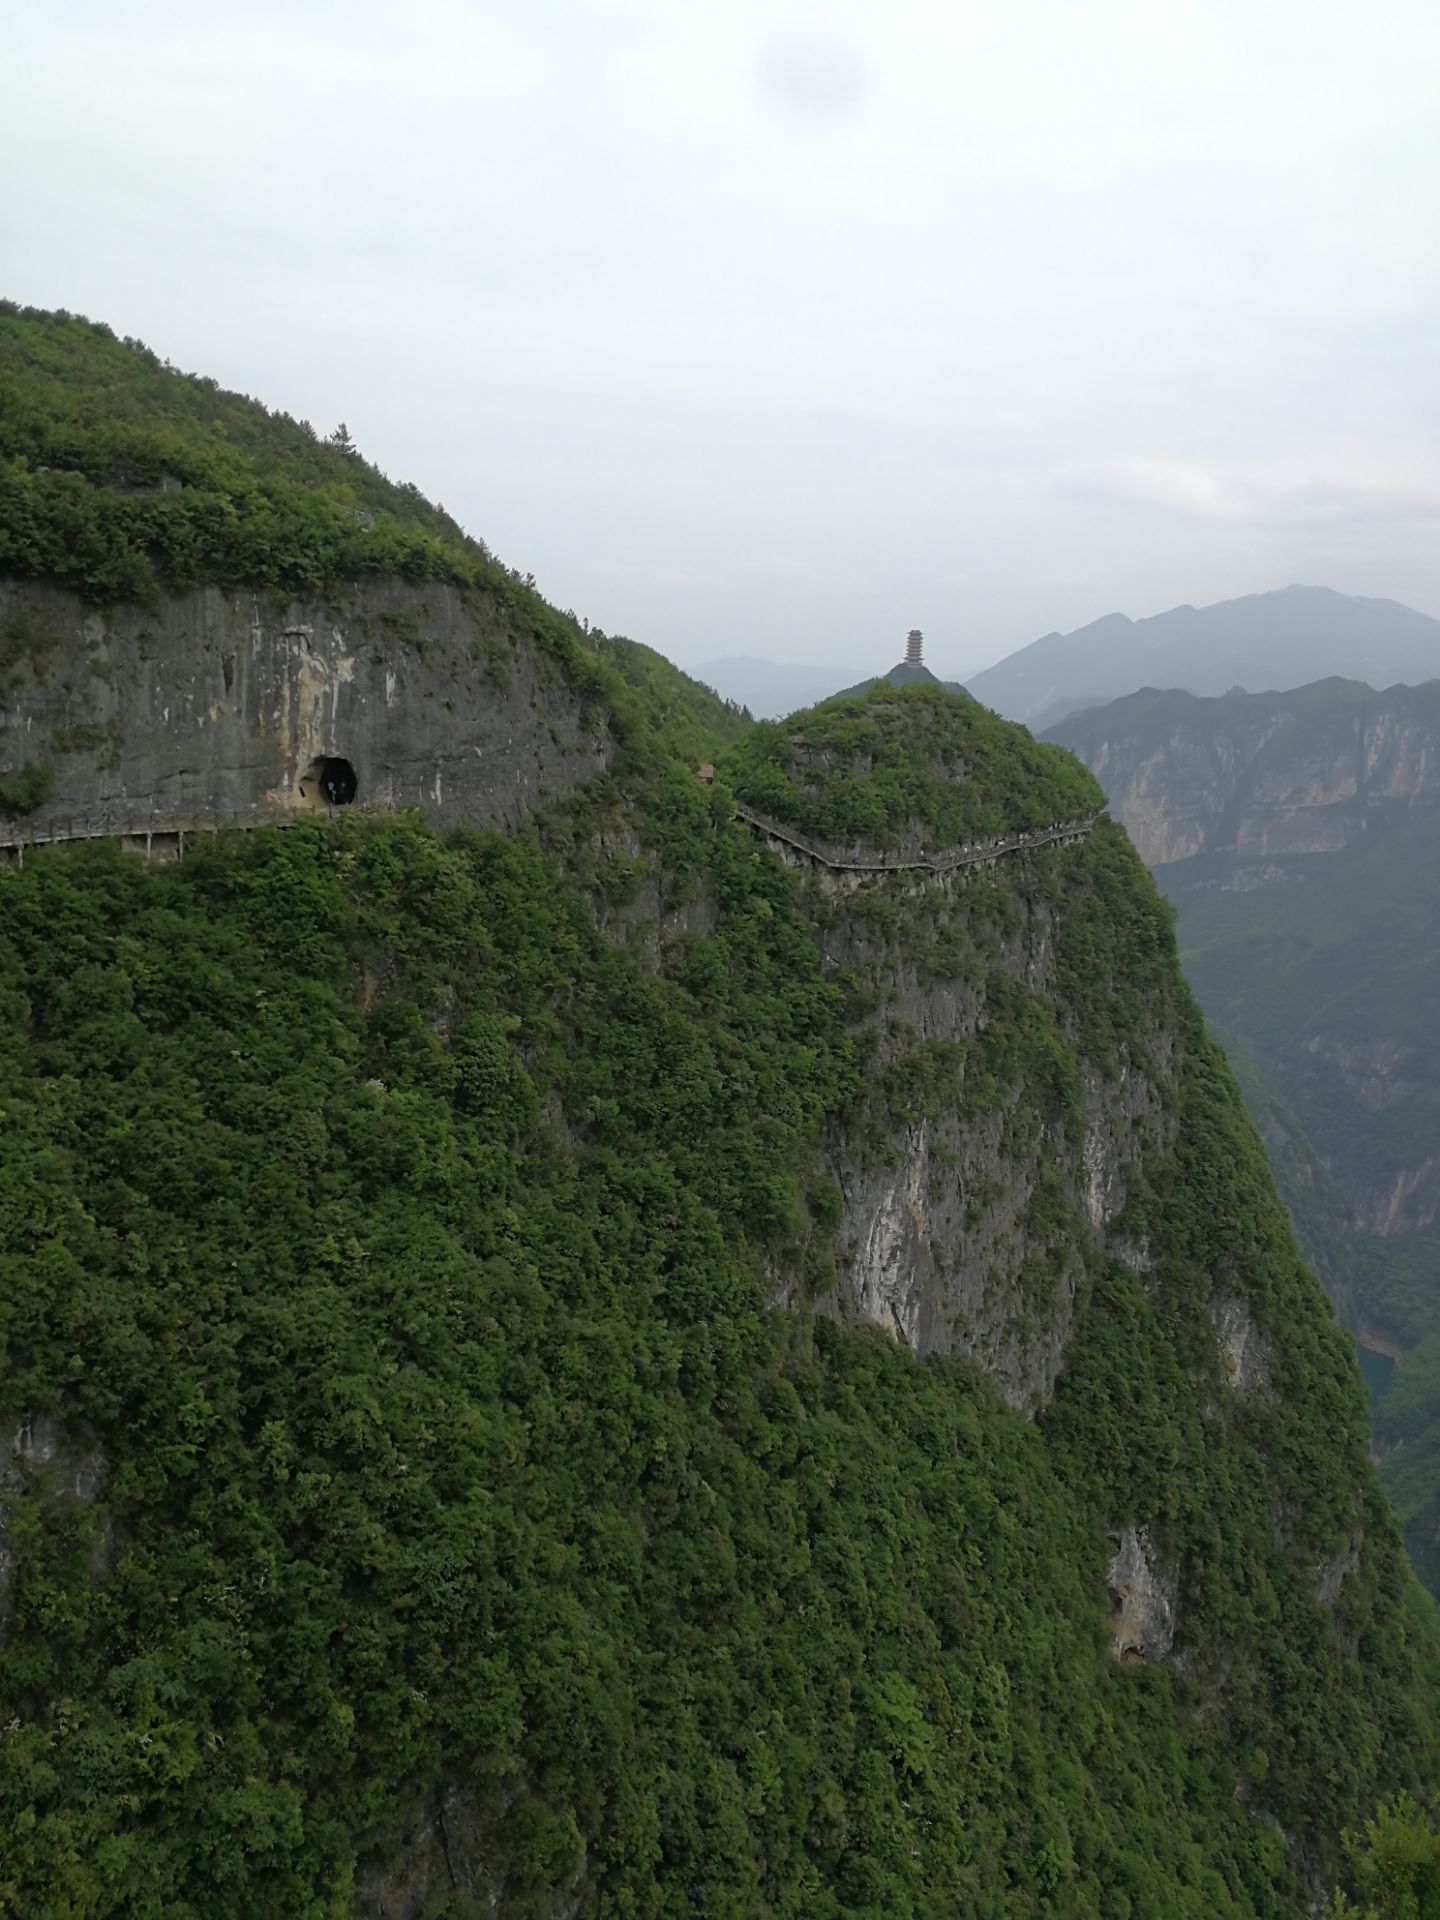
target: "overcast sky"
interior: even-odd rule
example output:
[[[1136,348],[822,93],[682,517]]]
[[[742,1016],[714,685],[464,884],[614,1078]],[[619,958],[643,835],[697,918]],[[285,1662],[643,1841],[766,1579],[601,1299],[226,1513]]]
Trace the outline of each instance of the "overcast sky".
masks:
[[[1440,9],[1430,0],[870,0],[697,0],[243,1],[7,0],[0,84],[0,260],[9,297],[82,312],[327,431],[343,417],[365,454],[443,503],[559,603],[693,665],[730,653],[883,668],[918,623],[937,671],[963,675],[1052,628],[1307,580],[1440,611]]]

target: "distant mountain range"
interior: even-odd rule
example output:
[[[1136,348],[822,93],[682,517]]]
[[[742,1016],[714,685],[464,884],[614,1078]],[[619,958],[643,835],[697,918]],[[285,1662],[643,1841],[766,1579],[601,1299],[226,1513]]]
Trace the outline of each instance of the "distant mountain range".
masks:
[[[1393,601],[1349,596],[1321,587],[1293,586],[1198,608],[1186,605],[1138,621],[1115,612],[1068,634],[1050,633],[968,679],[966,689],[985,704],[1041,733],[1078,709],[1097,706],[1146,686],[1180,686],[1197,695],[1218,695],[1237,687],[1251,692],[1299,687],[1329,676],[1357,679],[1379,687],[1440,677],[1440,621]],[[846,690],[844,670],[750,657],[715,659],[696,669],[699,679],[760,717],[779,716]]]
[[[1251,692],[1295,688],[1332,675],[1361,680],[1378,687],[1440,676],[1440,621],[1393,601],[1349,596],[1321,587],[1295,586],[1197,608],[1187,605],[1138,621],[1115,612],[1069,634],[1051,633],[969,679],[969,690],[982,702],[1040,732],[1067,714],[1151,686],[1181,686],[1192,694],[1217,695],[1237,687]]]

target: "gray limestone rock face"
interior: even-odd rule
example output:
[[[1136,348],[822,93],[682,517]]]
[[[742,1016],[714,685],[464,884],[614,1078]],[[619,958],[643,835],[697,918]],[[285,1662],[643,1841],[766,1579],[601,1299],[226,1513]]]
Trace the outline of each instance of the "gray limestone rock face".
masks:
[[[845,1152],[835,1167],[844,1198],[836,1293],[821,1306],[843,1319],[880,1327],[918,1354],[957,1352],[981,1367],[1010,1405],[1031,1414],[1047,1403],[1064,1362],[1085,1270],[1081,1243],[1133,1265],[1145,1263],[1145,1250],[1124,1241],[1116,1226],[1129,1194],[1128,1172],[1174,1133],[1160,1084],[1170,1067],[1171,1040],[1159,1031],[1146,1036],[1151,1055],[1144,1070],[1124,1057],[1106,1068],[1081,1060],[1084,1143],[1034,1128],[1019,1112],[1023,1088],[980,1110],[966,1100],[962,1065],[957,1103],[892,1134],[881,1152]],[[826,887],[830,910],[820,945],[829,964],[883,984],[882,1006],[870,1020],[878,1041],[868,1069],[874,1081],[909,1047],[972,1042],[991,1018],[983,977],[936,978],[899,944],[891,949],[852,908],[855,888],[838,897]],[[1048,906],[1029,897],[1019,868],[1014,882],[1024,909],[1018,929],[992,944],[986,955],[1039,998],[1052,996],[1056,983],[1055,937]],[[1044,1182],[1059,1174],[1075,1234],[1036,1234],[1031,1206]],[[967,882],[961,877],[915,895],[921,912],[942,918]],[[906,883],[888,879],[873,884],[891,890]]]
[[[1173,1569],[1164,1566],[1146,1527],[1128,1527],[1122,1532],[1107,1575],[1115,1610],[1110,1622],[1116,1659],[1137,1658],[1151,1662],[1169,1656],[1175,1639],[1177,1583]]]
[[[1110,734],[1097,735],[1094,716],[1070,738],[1077,720],[1062,722],[1050,737],[1074,748],[1104,786],[1112,812],[1122,821],[1146,864],[1156,868],[1204,854],[1230,855],[1236,866],[1223,883],[1236,888],[1295,883],[1289,859],[1338,852],[1365,834],[1368,813],[1378,807],[1440,804],[1440,740],[1423,693],[1401,685],[1382,693],[1334,682],[1285,694],[1259,694],[1238,699],[1181,701],[1180,717],[1146,710],[1143,697],[1116,703]]]
[[[1081,755],[1112,798],[1112,808],[1125,825],[1144,862],[1154,867],[1209,851],[1224,838],[1228,809],[1243,770],[1263,749],[1276,730],[1276,722],[1268,716],[1244,716],[1226,737],[1197,736],[1178,726],[1158,740],[1121,731]]]
[[[1323,1605],[1333,1608],[1339,1598],[1346,1580],[1361,1564],[1364,1541],[1363,1530],[1357,1529],[1335,1553],[1321,1565],[1316,1576],[1314,1589],[1317,1600]]]
[[[1023,1279],[1027,1249],[1025,1216],[1035,1185],[1031,1170],[1006,1162],[1002,1115],[997,1123],[965,1128],[946,1118],[911,1130],[896,1165],[888,1170],[851,1168],[842,1181],[846,1204],[840,1239],[842,1258],[836,1308],[844,1319],[879,1327],[920,1355],[956,1351],[980,1365],[1009,1404],[1030,1413],[1047,1401],[1062,1365],[1082,1270],[1078,1257],[1067,1260],[1064,1275],[1042,1301],[1028,1296]]]
[[[259,824],[343,804],[382,810],[420,806],[437,825],[512,828],[604,769],[612,746],[605,723],[569,683],[560,665],[492,591],[376,580],[340,593],[296,601],[210,587],[168,597],[153,607],[88,608],[74,595],[48,586],[0,582],[0,776],[39,764],[54,768],[53,788],[43,804],[24,816],[0,816],[0,843],[93,832]]]
[[[1223,1377],[1236,1394],[1244,1397],[1264,1389],[1269,1384],[1270,1372],[1269,1343],[1256,1324],[1246,1304],[1238,1298],[1224,1298],[1211,1302],[1210,1312],[1221,1360]]]
[[[97,1498],[108,1466],[102,1454],[77,1442],[58,1421],[48,1415],[20,1421],[0,1434],[0,1500],[6,1500],[41,1481],[49,1494],[87,1507]]]
[[[490,1917],[500,1913],[501,1880],[494,1864],[498,1851],[492,1824],[483,1822],[474,1795],[452,1788],[427,1804],[394,1865],[374,1865],[362,1872],[353,1905],[357,1920],[411,1920],[450,1895],[461,1892],[475,1902],[477,1913]]]

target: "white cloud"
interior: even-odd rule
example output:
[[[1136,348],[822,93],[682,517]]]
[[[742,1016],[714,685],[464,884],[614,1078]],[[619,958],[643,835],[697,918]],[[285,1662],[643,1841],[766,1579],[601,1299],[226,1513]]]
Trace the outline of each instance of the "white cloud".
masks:
[[[1061,497],[1102,507],[1261,529],[1301,528],[1319,531],[1347,523],[1422,525],[1440,522],[1440,488],[1418,475],[1396,472],[1348,472],[1342,475],[1276,469],[1261,461],[1228,470],[1157,461],[1104,461],[1062,469],[1053,476],[1055,490]]]

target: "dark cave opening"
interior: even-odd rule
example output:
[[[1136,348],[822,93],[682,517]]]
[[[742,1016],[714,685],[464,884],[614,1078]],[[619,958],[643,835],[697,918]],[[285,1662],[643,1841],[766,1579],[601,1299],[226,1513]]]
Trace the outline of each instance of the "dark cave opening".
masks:
[[[299,793],[302,800],[313,805],[344,806],[354,802],[358,788],[358,778],[350,760],[336,756],[317,756],[307,767],[299,782]]]

